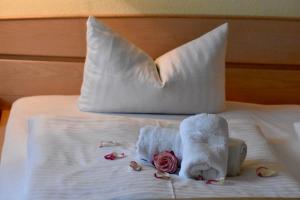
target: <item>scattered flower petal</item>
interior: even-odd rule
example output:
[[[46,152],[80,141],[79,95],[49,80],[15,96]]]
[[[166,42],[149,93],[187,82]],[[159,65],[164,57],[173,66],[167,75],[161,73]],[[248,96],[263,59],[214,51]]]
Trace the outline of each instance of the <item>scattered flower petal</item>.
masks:
[[[177,171],[178,165],[178,160],[173,151],[167,151],[157,154],[154,155],[153,162],[154,165],[158,171],[170,173],[174,173]]]
[[[204,177],[200,175],[196,178],[194,179],[201,181],[205,181],[206,184],[212,184],[223,185],[225,183],[225,179],[224,178],[216,179],[218,180],[212,179],[206,180],[203,178]]]
[[[267,167],[261,166],[262,167],[258,167],[256,170],[256,175],[260,177],[269,177],[277,175],[277,172],[274,170],[268,169]]]
[[[129,166],[135,171],[141,171],[142,170],[142,166],[140,165],[135,161],[131,161]]]
[[[222,185],[226,182],[225,181],[224,179],[220,179],[218,180],[208,180],[204,182],[207,184],[211,184]]]
[[[120,144],[118,142],[114,141],[100,141],[99,148],[108,147],[117,146]]]
[[[123,153],[117,154],[119,153],[113,152],[112,153],[105,155],[104,158],[108,160],[114,160],[120,158],[124,158],[125,156],[125,154]]]
[[[169,180],[171,178],[169,174],[169,173],[159,171],[158,169],[154,174],[154,177],[160,179]]]

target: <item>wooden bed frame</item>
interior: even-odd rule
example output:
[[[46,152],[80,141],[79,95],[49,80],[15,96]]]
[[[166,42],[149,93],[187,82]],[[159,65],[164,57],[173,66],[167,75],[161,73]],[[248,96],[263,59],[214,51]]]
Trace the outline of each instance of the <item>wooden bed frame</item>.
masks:
[[[100,18],[108,25],[146,51],[154,58],[175,47],[197,37],[219,25],[225,22],[229,23],[230,30],[226,64],[226,80],[227,100],[271,104],[300,104],[300,19],[294,19],[234,17],[180,16],[148,16],[146,17],[112,17]],[[68,95],[79,94],[82,80],[83,67],[86,50],[85,46],[86,18],[82,17],[75,18],[55,18],[8,20],[0,20],[0,110],[9,108],[16,99],[24,96],[57,94]],[[0,119],[0,154],[4,128],[9,112],[5,111]]]
[[[225,22],[229,23],[230,30],[226,63],[227,63],[226,78],[227,100],[271,104],[300,104],[300,19],[229,17],[185,16],[148,16],[146,17],[111,17],[101,18],[105,23],[146,51],[154,58],[175,47],[199,36]],[[86,21],[85,17],[71,18],[20,19],[16,20],[0,20],[0,108],[9,107],[13,101],[24,96],[57,94],[68,95],[79,94],[82,80],[83,67],[86,50],[85,45]]]

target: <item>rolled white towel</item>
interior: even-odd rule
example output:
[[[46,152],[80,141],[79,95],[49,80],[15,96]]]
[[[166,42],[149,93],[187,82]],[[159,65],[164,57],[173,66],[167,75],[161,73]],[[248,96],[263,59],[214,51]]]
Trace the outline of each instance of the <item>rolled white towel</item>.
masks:
[[[182,143],[182,157],[181,168],[179,172],[179,176],[198,179],[200,177],[206,180],[215,179],[213,180],[225,179],[227,170],[228,152],[228,126],[227,121],[223,118],[213,114],[199,114],[187,118],[182,121],[180,125],[180,132]]]
[[[229,138],[228,145],[228,153],[227,172],[227,176],[237,176],[240,174],[240,170],[241,166],[245,159],[247,154],[247,147],[246,143],[242,140],[234,138]]]
[[[176,156],[181,162],[182,156],[182,146],[181,139],[179,134],[179,130],[172,128],[164,128],[157,126],[146,126],[141,128],[139,132],[139,136],[138,140],[136,144],[137,148],[137,155],[140,160],[152,163],[154,155],[166,151],[173,151]],[[241,166],[245,159],[247,152],[247,146],[244,141],[239,139],[233,138],[229,138],[229,145],[228,149],[229,151],[228,155],[227,170],[227,176],[236,176],[240,174],[240,170]]]
[[[181,138],[179,134],[177,129],[168,128],[164,128],[157,126],[145,126],[140,129],[139,133],[139,137],[137,143],[136,142],[138,160],[139,159],[150,163],[153,161],[153,156],[158,153],[165,151],[173,151],[177,158],[181,160],[182,151]]]
[[[295,124],[294,122],[294,129],[297,135],[299,141],[300,139],[300,122],[296,122]]]

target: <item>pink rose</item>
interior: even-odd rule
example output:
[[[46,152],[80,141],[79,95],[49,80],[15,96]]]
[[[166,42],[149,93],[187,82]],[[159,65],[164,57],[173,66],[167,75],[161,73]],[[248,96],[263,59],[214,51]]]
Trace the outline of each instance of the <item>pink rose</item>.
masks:
[[[153,163],[157,170],[161,171],[162,172],[170,173],[174,173],[177,171],[178,165],[178,160],[176,156],[175,156],[173,151],[167,151],[157,154],[155,154],[153,159]]]

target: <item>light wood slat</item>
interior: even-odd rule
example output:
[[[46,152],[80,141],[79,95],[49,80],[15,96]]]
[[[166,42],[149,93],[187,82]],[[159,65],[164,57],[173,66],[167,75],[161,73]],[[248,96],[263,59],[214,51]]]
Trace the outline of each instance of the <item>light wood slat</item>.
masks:
[[[47,81],[46,79],[50,79],[54,77],[61,79],[66,79],[70,78],[75,79],[82,79],[83,73],[83,68],[84,62],[66,62],[58,61],[60,62],[52,61],[40,61],[18,60],[0,60],[0,80],[8,79],[12,80],[36,78]],[[3,81],[0,82],[3,84]]]
[[[10,96],[15,95],[25,95],[23,96],[32,95],[55,94],[78,94],[81,86],[83,73],[83,63],[61,62],[35,61],[6,60],[5,60],[0,60],[0,78],[1,82],[0,87],[0,95],[6,95]]]
[[[50,19],[38,20],[0,20],[0,43],[2,44],[0,48],[0,54],[40,55],[45,56],[83,56],[85,53],[85,32],[86,30],[84,20],[80,19],[76,20],[72,19],[64,19],[60,20]]]
[[[41,95],[50,95],[57,94],[70,95],[79,94],[82,81],[83,63],[74,62],[32,61],[10,60],[0,60],[0,77],[1,81],[0,88],[0,107],[7,107],[15,100],[22,96]],[[300,70],[293,70],[277,69],[270,69],[260,69],[260,65],[253,66],[238,64],[227,64],[227,87],[227,99],[230,100],[247,102],[271,104],[280,104],[284,103],[295,104],[300,104]]]
[[[286,64],[300,64],[300,20],[288,20],[272,19],[218,18],[198,17],[194,17],[147,17],[103,18],[102,20],[122,35],[130,40],[143,49],[155,58],[161,55],[165,52],[196,37],[227,21],[230,27],[227,62],[244,63]],[[0,54],[32,55],[43,56],[85,57],[85,33],[86,29],[85,24],[86,18],[74,18],[72,19],[56,19],[0,20]]]

